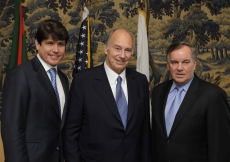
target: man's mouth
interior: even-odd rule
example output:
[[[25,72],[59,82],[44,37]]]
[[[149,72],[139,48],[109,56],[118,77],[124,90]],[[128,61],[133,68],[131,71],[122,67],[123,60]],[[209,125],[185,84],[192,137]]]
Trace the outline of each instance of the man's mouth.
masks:
[[[48,55],[52,58],[50,59],[58,59],[60,57],[57,55]]]

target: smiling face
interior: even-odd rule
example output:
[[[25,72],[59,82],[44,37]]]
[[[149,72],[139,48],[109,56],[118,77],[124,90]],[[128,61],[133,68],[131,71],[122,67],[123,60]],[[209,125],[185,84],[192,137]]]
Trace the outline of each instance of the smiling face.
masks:
[[[127,66],[130,60],[132,53],[133,42],[132,39],[131,35],[126,31],[124,30],[116,30],[112,35],[108,45],[104,47],[104,52],[107,56],[106,57],[106,63],[110,69],[111,69],[118,74],[122,73],[122,72]]]
[[[171,75],[173,79],[177,85],[182,85],[187,83],[192,77],[196,68],[196,62],[192,57],[192,53],[191,49],[187,46],[182,46],[181,48],[174,50],[169,54],[169,58],[168,65]]]
[[[65,52],[65,40],[60,40],[54,41],[50,35],[48,38],[48,39],[43,40],[40,45],[36,39],[35,42],[36,48],[38,52],[38,53],[43,60],[47,63],[52,66],[56,66],[61,60],[64,56]]]

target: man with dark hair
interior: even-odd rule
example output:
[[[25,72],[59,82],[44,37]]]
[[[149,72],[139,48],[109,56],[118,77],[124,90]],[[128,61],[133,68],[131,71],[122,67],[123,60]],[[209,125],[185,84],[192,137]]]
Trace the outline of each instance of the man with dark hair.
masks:
[[[65,119],[66,109],[68,101],[68,78],[57,67],[57,65],[63,57],[65,53],[66,44],[69,38],[66,28],[58,21],[51,19],[40,22],[35,39],[35,46],[39,54],[29,61],[11,69],[7,74],[2,94],[2,130],[1,130],[5,156],[5,161],[10,162],[63,162],[63,156],[61,138],[61,132]]]
[[[126,68],[134,51],[135,44],[133,35],[125,29],[115,29],[110,32],[104,48],[106,59],[102,65],[79,72],[74,76],[70,90],[70,101],[66,121],[64,128],[64,155],[66,162],[94,162],[98,161],[103,162],[151,162],[150,119],[148,82],[146,76],[133,70]]]
[[[152,107],[152,120],[153,142],[153,152],[154,162],[191,162],[195,161],[210,162],[230,162],[230,109],[228,104],[226,92],[216,85],[207,82],[198,78],[194,72],[196,68],[197,54],[197,49],[185,42],[179,42],[170,45],[167,50],[167,63],[172,79],[161,84],[153,88],[152,93],[152,99],[151,103]]]

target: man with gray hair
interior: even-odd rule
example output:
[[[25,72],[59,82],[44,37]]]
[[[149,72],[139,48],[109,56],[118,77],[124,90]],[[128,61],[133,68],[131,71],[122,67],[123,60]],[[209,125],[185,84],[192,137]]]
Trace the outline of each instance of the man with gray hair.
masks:
[[[194,72],[196,68],[197,54],[197,49],[185,42],[179,42],[170,45],[167,50],[167,63],[172,79],[161,84],[153,88],[151,101],[152,109],[153,154],[154,162],[189,162],[193,161],[212,162],[230,162],[230,112],[226,92],[216,85],[207,82],[198,78]]]
[[[105,62],[100,66],[84,70],[75,74],[70,90],[70,99],[66,122],[64,129],[64,155],[66,162],[94,162],[98,161],[103,162],[151,162],[150,124],[149,99],[149,92],[147,78],[142,74],[128,68],[127,67],[133,53],[135,45],[134,38],[132,34],[126,30],[122,29],[114,29],[109,34],[108,40],[105,44],[104,50],[106,57]]]

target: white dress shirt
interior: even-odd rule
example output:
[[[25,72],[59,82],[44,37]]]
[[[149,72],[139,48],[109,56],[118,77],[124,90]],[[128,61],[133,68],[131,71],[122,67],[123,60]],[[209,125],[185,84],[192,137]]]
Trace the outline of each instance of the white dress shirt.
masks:
[[[50,68],[55,68],[56,70],[56,83],[58,91],[60,102],[61,113],[61,117],[62,117],[65,101],[65,97],[64,90],[59,77],[57,69],[57,66],[53,67],[47,63],[41,58],[39,54],[37,54],[37,56],[45,70],[50,80],[51,80],[51,78],[49,72],[48,72]]]
[[[120,76],[122,78],[122,82],[121,85],[125,95],[127,103],[128,105],[128,97],[127,88],[126,73],[126,69],[119,75],[115,72],[111,69],[110,69],[106,63],[106,62],[105,60],[104,65],[105,71],[109,81],[109,83],[111,87],[115,100],[116,100],[116,91],[117,77]]]

